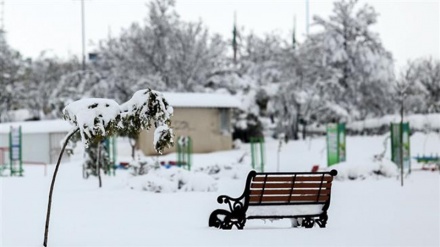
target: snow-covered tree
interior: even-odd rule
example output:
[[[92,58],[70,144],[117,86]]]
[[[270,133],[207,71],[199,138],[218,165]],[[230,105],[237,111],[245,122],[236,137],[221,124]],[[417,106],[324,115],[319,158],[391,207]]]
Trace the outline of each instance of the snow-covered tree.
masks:
[[[135,131],[139,132],[144,129],[148,130],[152,127],[152,123],[156,127],[153,144],[157,152],[161,154],[164,149],[173,145],[173,140],[174,136],[173,131],[169,127],[171,123],[171,118],[173,114],[173,109],[160,92],[149,89],[137,91],[130,100],[121,105],[110,99],[98,98],[83,99],[70,103],[63,111],[64,118],[74,126],[66,137],[54,172],[50,189],[45,229],[44,242],[44,246],[47,246],[49,223],[52,197],[55,180],[63,153],[69,140],[75,133],[79,132],[81,136],[82,141],[87,149],[91,145],[100,143],[105,138],[117,134],[122,134]]]
[[[26,98],[25,92],[26,92],[23,82],[23,79],[26,74],[26,69],[25,62],[20,53],[12,49],[7,43],[5,39],[4,32],[0,29],[0,103],[0,122],[9,121],[8,111],[22,108],[22,100]]]
[[[379,116],[394,111],[392,99],[394,77],[392,56],[383,46],[377,34],[371,31],[371,25],[376,24],[378,15],[372,7],[367,5],[357,7],[357,1],[348,1],[342,0],[334,4],[333,14],[327,19],[316,16],[314,18],[314,25],[320,27],[320,31],[310,35],[293,53],[284,72],[287,77],[286,82],[280,87],[277,104],[275,106],[276,111],[280,117],[280,125],[288,129],[284,131],[291,138],[297,138],[296,133],[299,129],[299,123],[326,123],[336,121],[347,121],[364,118],[370,116]]]
[[[96,144],[91,144],[85,151],[85,158],[83,164],[83,171],[86,179],[90,175],[99,177],[101,169],[106,175],[110,175],[111,170],[113,165],[110,160],[109,153],[105,144],[105,142],[101,142]]]
[[[384,48],[377,33],[371,32],[371,26],[377,22],[378,15],[372,6],[366,5],[357,8],[357,0],[351,0],[347,1],[343,0],[334,4],[333,14],[327,19],[316,16],[314,18],[315,24],[324,30],[311,35],[305,43],[311,43],[303,47],[309,49],[315,49],[319,55],[315,61],[328,72],[322,75],[318,82],[323,84],[332,96],[328,100],[334,105],[346,110],[350,118],[364,118],[368,116],[382,115],[390,111],[391,100],[389,96],[392,91],[392,82],[394,81],[393,64],[391,53]]]
[[[109,39],[102,42],[98,50],[99,58],[95,65],[103,74],[115,90],[116,94],[122,94],[122,97],[116,95],[115,99],[125,101],[132,93],[140,88],[153,86],[159,90],[182,91],[199,91],[198,87],[206,82],[224,52],[224,42],[217,36],[210,37],[208,32],[201,22],[183,22],[174,10],[175,1],[171,0],[161,1],[157,0],[152,2],[148,5],[149,13],[144,24],[134,24],[129,28],[123,31],[119,37]]]
[[[407,86],[405,91],[406,97],[404,103],[406,111],[412,113],[440,113],[440,62],[431,58],[422,58],[413,61],[409,61],[407,66],[402,71],[399,78],[399,83]]]

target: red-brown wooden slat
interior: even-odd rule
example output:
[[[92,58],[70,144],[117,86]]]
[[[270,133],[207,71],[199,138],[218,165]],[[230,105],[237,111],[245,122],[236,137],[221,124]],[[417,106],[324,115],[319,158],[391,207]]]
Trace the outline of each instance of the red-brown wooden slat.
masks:
[[[251,189],[258,188],[264,188],[262,187],[269,188],[288,189],[289,189],[292,187],[292,183],[266,183],[265,185],[262,183],[252,183],[251,185]],[[296,183],[294,184],[294,188],[319,188],[321,187],[321,183],[315,183]],[[322,185],[322,188],[330,188],[331,186],[331,182],[327,183],[323,183]]]
[[[289,196],[263,196],[262,198],[259,196],[254,196],[249,198],[249,202],[252,203],[260,203],[283,202],[287,203],[290,202],[324,202],[328,200],[329,196],[327,195],[325,196],[320,196],[318,201],[316,196],[294,196],[290,197],[290,201],[287,200],[289,200]]]
[[[319,193],[319,189],[294,189],[293,191],[289,189],[268,189],[266,188],[263,194],[266,195],[290,195],[292,192],[292,195],[304,194],[311,195],[316,195],[316,197]],[[253,196],[261,195],[262,190],[255,190],[255,189],[250,191],[250,195]],[[323,189],[325,190],[321,190],[321,195],[326,195],[330,194],[330,190],[328,189]]]
[[[292,180],[292,176],[268,176],[266,182],[291,182]],[[320,176],[297,176],[295,180],[296,181],[321,181],[322,177],[322,175],[318,175]],[[253,178],[253,182],[263,182],[265,178],[266,177],[260,176],[258,176]],[[324,176],[324,181],[331,182],[333,179],[333,177],[329,175],[328,176]]]

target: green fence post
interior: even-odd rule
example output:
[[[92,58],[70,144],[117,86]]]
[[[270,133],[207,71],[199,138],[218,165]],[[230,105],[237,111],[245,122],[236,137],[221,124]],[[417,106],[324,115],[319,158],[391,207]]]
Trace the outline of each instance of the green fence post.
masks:
[[[264,172],[265,160],[264,145],[264,138],[260,138],[260,145],[261,161],[261,171]]]
[[[12,126],[9,133],[9,160],[10,160],[9,164],[10,176],[13,176],[13,156],[12,139]]]
[[[252,167],[255,171],[259,169],[259,171],[264,172],[265,161],[264,146],[264,138],[256,137],[252,137],[250,138],[251,158],[251,163]]]
[[[23,173],[24,169],[23,171],[22,155],[22,128],[23,127],[19,126],[19,175],[20,177],[23,176]]]
[[[177,140],[177,165],[184,168],[188,170],[191,170],[192,162],[192,147],[193,143],[191,137],[187,136],[179,136]]]

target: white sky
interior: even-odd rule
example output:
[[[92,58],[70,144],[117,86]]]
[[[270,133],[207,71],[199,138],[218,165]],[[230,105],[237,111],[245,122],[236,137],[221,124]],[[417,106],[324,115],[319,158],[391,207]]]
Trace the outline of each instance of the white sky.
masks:
[[[61,57],[81,54],[81,15],[80,0],[5,0],[4,23],[9,44],[27,57],[37,57],[43,49]],[[237,11],[238,25],[259,34],[276,31],[290,40],[293,24],[294,14],[297,21],[297,37],[300,41],[304,38],[305,30],[305,0],[183,0],[177,0],[177,11],[183,20],[202,20],[210,31],[230,37],[233,23],[234,11]],[[440,47],[440,23],[439,19],[440,7],[439,0],[368,0],[361,0],[360,4],[368,3],[373,6],[380,15],[377,23],[372,29],[378,32],[386,48],[392,52],[398,68],[405,65],[407,60],[429,56],[439,59]],[[147,15],[146,0],[85,0],[85,13],[87,52],[93,49],[92,43],[107,37],[110,33],[117,36],[121,29],[127,27],[133,22],[142,22]],[[310,0],[310,17],[317,15],[328,17],[333,9],[333,1],[327,0]]]

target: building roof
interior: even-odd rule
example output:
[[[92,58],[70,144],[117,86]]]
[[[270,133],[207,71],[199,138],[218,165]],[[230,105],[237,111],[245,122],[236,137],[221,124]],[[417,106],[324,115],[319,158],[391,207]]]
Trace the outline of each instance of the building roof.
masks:
[[[163,94],[165,98],[171,106],[176,107],[206,108],[238,108],[240,105],[240,101],[235,97],[231,95],[225,94],[203,93],[173,93],[167,92]]]
[[[59,119],[57,120],[52,120],[32,121],[16,122],[0,123],[0,134],[9,133],[11,126],[15,127],[22,126],[22,133],[51,133],[68,132],[74,127],[64,120]]]

